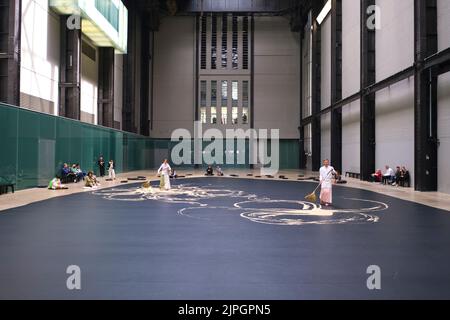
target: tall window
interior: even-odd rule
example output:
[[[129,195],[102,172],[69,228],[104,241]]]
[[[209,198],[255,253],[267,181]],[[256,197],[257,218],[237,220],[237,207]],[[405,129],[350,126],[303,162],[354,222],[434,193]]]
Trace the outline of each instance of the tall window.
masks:
[[[217,16],[213,15],[212,20],[211,40],[211,69],[216,69],[217,67]]]
[[[243,18],[243,69],[248,71],[249,67],[249,20],[247,16]]]
[[[207,51],[207,17],[202,17],[201,20],[201,49],[200,56],[201,54],[200,61],[201,69],[206,69]]]
[[[227,106],[228,104],[228,81],[224,80],[226,81],[222,81],[222,86],[221,84],[222,92],[222,106]]]
[[[238,124],[239,113],[238,109],[239,91],[239,82],[237,81],[232,81],[232,122],[234,125]]]
[[[222,62],[222,68],[226,69],[228,60],[227,58],[228,52],[228,16],[229,15],[225,14],[222,17],[222,52],[221,56]]]
[[[232,65],[233,69],[238,69],[238,59],[239,61],[238,52],[238,17],[235,15],[233,15],[232,20]]]
[[[242,114],[242,123],[246,125],[247,124],[249,123],[249,81],[243,81],[242,94],[243,116]]]
[[[198,117],[204,123],[222,125],[228,128],[239,125],[248,126],[251,115],[250,96],[251,66],[250,61],[251,45],[251,17],[235,13],[210,13],[199,18],[198,39],[198,60],[199,64],[197,70],[199,77],[198,83],[199,91]]]
[[[215,107],[211,107],[211,124],[217,124],[217,108]]]
[[[207,96],[207,82],[205,81],[201,81],[200,88],[200,103],[201,121],[202,123],[206,123],[206,116]]]

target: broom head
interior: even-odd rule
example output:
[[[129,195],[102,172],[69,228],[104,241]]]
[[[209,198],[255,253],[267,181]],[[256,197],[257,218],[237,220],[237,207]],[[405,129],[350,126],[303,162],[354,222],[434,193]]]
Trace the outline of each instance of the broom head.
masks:
[[[145,188],[150,188],[150,183],[147,181],[143,183],[142,187]]]
[[[306,196],[305,199],[306,200],[310,202],[315,203],[317,201],[317,197],[315,192],[313,193],[312,193]]]

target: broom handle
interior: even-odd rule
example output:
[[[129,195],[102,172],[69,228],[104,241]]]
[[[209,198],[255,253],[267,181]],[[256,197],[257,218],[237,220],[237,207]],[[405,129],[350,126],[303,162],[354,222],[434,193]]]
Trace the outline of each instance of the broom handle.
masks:
[[[321,181],[318,186],[316,188],[313,193],[314,193],[318,190],[322,183]],[[326,177],[325,179],[329,177],[328,176],[335,170],[330,170],[330,171]]]

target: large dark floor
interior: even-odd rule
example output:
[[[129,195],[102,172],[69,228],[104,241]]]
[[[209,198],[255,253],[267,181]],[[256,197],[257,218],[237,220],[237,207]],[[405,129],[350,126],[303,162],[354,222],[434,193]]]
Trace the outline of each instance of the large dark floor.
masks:
[[[0,298],[5,299],[110,299],[439,299],[450,299],[450,212],[435,209],[362,190],[336,186],[334,194],[335,208],[323,210],[306,203],[303,211],[288,212],[304,204],[291,201],[301,201],[314,187],[312,183],[203,178],[176,182],[175,186],[183,185],[182,189],[170,194],[142,195],[134,192],[138,186],[125,186],[95,193],[88,192],[42,202],[0,213]],[[69,291],[66,287],[66,267],[77,264],[82,270],[82,291]],[[381,290],[370,291],[365,284],[369,275],[365,272],[370,264],[381,267]]]

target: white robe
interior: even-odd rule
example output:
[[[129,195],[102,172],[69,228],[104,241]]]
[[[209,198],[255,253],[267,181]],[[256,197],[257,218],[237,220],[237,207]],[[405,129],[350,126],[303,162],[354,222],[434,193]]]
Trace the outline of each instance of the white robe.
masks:
[[[324,166],[320,168],[320,172],[321,192],[321,200],[324,202],[332,204],[332,197],[333,173],[335,173],[335,169],[331,166],[326,167]]]
[[[164,181],[164,186],[165,190],[169,190],[171,189],[170,180],[170,176],[171,168],[169,164],[167,164],[163,163],[160,167],[158,171],[158,174],[162,174]]]

